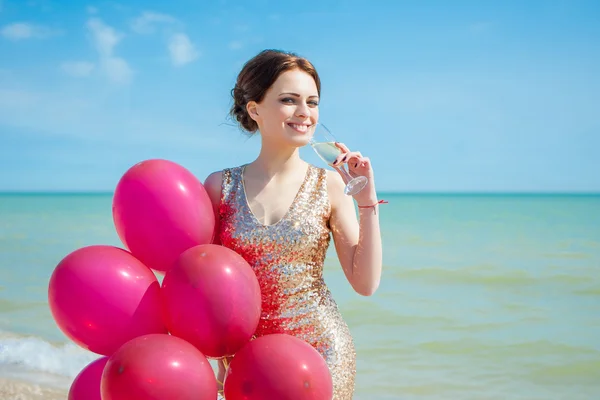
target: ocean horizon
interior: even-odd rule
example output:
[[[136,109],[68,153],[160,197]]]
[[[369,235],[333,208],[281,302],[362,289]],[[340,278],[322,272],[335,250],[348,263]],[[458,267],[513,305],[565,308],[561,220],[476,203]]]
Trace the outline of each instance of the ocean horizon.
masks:
[[[389,195],[396,196],[593,196],[600,196],[600,191],[411,191],[390,190],[386,191],[378,191],[378,196],[384,196]],[[29,195],[114,195],[114,190],[20,190],[0,190],[0,196]]]

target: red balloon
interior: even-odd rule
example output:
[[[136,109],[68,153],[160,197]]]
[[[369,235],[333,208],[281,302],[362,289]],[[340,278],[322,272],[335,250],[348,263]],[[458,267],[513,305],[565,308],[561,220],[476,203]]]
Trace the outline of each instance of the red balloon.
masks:
[[[68,400],[102,400],[100,391],[101,377],[105,366],[108,360],[108,357],[101,357],[86,366],[75,378],[71,385],[68,395]]]
[[[207,244],[193,247],[182,254],[171,269],[166,273],[162,283],[165,322],[171,334],[182,338],[196,346],[206,357],[217,358],[233,355],[245,344],[249,341],[257,328],[261,312],[261,296],[259,284],[255,274],[250,265],[237,253],[221,245]]]
[[[227,400],[260,400],[267,399],[290,400],[331,400],[333,396],[333,387],[332,378],[325,360],[317,350],[303,340],[287,334],[272,334],[257,338],[246,345],[235,355],[227,371],[224,384],[224,393]]]
[[[166,333],[167,329],[163,321],[161,312],[160,285],[155,275],[147,267],[125,250],[113,246],[95,245],[79,249],[66,256],[56,267],[49,281],[48,296],[50,310],[56,323],[66,336],[80,346],[100,355],[110,355],[124,343],[135,337],[151,333]]]
[[[182,339],[164,334],[153,334],[136,338],[125,344],[111,356],[104,370],[101,380],[101,392],[103,400],[215,400],[217,396],[217,382],[212,368],[206,357],[192,345]]]
[[[117,184],[113,200],[113,218],[118,235],[126,247],[147,266],[158,271],[166,272],[182,252],[196,245],[211,243],[215,224],[214,213],[210,199],[202,183],[189,171],[176,163],[165,160],[154,159],[140,162],[129,169]]]

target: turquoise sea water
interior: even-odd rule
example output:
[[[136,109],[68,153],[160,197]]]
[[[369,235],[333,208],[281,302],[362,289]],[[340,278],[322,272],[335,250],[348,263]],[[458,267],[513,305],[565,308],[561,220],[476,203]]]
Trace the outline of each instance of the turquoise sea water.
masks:
[[[353,293],[337,264],[333,250],[328,255],[325,277],[355,338],[358,360],[356,399],[600,399],[600,195],[380,195],[391,203],[381,206],[381,218],[384,247],[384,272],[380,290],[368,299]],[[94,244],[121,245],[112,224],[111,194],[67,195],[46,194],[22,195],[0,195],[0,376],[25,378],[67,387],[78,371],[96,356],[71,345],[55,325],[47,305],[47,284],[54,267],[66,254],[82,246]]]

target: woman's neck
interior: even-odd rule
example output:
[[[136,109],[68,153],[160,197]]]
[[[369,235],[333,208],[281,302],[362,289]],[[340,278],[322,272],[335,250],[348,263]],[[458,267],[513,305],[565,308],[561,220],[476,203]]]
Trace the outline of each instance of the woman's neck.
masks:
[[[263,140],[261,149],[257,158],[249,166],[253,174],[260,175],[269,180],[279,175],[287,175],[302,168],[306,164],[300,157],[298,148],[290,146],[282,146],[279,144],[271,143]]]

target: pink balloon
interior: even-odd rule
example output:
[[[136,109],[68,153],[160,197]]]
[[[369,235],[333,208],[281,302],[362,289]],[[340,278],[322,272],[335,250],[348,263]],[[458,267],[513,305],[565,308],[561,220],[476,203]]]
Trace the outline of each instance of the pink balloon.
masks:
[[[140,162],[129,169],[119,181],[113,199],[113,218],[118,235],[126,247],[149,268],[163,272],[167,271],[182,252],[196,245],[212,242],[215,223],[214,213],[210,199],[203,185],[191,172],[176,163],[165,160],[154,159]]]
[[[110,358],[104,370],[101,381],[102,400],[215,400],[217,396],[217,382],[212,368],[205,356],[189,343],[179,338],[168,335],[154,334],[136,338],[122,346]]]
[[[259,284],[255,274],[250,265],[237,253],[220,245],[208,244],[193,247],[182,254],[171,269],[166,274],[162,283],[162,289],[165,315],[164,319],[171,334],[182,338],[196,346],[207,357],[218,358],[235,354],[243,345],[249,341],[257,328],[261,312],[261,296]]]
[[[71,385],[68,395],[68,400],[102,400],[100,388],[102,374],[105,366],[108,360],[108,357],[101,357],[86,366],[75,378]]]
[[[48,298],[51,312],[56,323],[66,336],[82,347],[100,355],[110,355],[124,343],[138,336],[151,333],[167,333],[162,318],[160,292],[160,286],[156,277],[147,267],[125,250],[116,247],[101,245],[95,245],[79,249],[66,256],[56,267],[49,281]]]
[[[271,334],[257,338],[246,345],[236,354],[227,370],[224,385],[224,392],[226,400],[262,400],[267,399],[290,400],[331,400],[333,395],[333,386],[331,374],[325,360],[317,350],[306,342],[296,337],[285,334]]]

